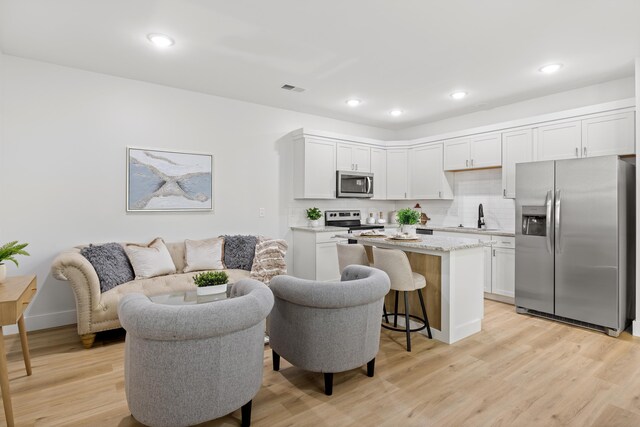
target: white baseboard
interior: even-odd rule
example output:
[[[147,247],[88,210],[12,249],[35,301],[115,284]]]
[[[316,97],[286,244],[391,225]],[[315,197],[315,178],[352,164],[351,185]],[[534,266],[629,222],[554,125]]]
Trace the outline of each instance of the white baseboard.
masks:
[[[51,328],[73,324],[76,324],[77,320],[76,314],[76,310],[68,310],[70,311],[65,311],[25,317],[25,324],[27,331],[32,331]],[[10,335],[18,333],[17,325],[10,325],[3,328],[4,335]]]
[[[640,336],[640,321],[638,320],[634,320],[632,323],[632,334],[635,336]]]

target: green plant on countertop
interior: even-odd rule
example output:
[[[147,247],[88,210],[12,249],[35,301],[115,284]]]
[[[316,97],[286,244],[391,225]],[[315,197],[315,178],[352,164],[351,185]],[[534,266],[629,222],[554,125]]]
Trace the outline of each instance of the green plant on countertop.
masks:
[[[398,224],[403,225],[414,225],[418,223],[420,219],[420,212],[417,211],[410,208],[406,208],[398,211],[396,217]]]
[[[321,218],[322,214],[321,210],[315,207],[306,210],[306,215],[308,219],[314,221],[314,220],[318,220]]]
[[[195,275],[193,279],[194,283],[197,287],[205,287],[226,284],[228,283],[228,276],[226,272],[222,271],[210,271],[206,272],[203,272]]]
[[[23,249],[29,244],[27,243],[23,243],[19,244],[18,241],[13,241],[7,243],[0,247],[0,264],[2,264],[6,261],[12,261],[17,267],[19,262],[15,259],[15,255],[20,255],[29,256],[30,254]]]

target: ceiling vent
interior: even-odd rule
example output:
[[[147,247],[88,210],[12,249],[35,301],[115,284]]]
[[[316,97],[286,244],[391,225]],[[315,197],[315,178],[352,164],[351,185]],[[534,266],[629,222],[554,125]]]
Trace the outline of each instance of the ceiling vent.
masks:
[[[292,86],[294,85],[284,84],[281,88],[285,90],[297,92],[301,92],[305,91],[305,89],[300,87]]]

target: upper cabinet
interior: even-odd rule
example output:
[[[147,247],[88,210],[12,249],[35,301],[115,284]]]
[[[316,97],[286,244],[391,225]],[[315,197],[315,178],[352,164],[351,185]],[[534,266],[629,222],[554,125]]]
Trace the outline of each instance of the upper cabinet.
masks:
[[[608,155],[622,155],[633,154],[635,150],[635,115],[633,111],[623,113],[601,114],[578,120],[543,126],[536,129],[535,146],[535,160],[540,161],[590,157]]]
[[[634,112],[628,112],[626,113],[605,115],[588,119],[582,120],[582,157],[588,157],[608,155],[620,155],[633,154],[635,151],[635,117]]]
[[[537,133],[536,138],[535,149],[536,153],[535,160],[539,161],[567,159],[580,157],[581,149],[581,121],[571,121],[562,123],[543,126],[536,129]]]
[[[533,161],[533,134],[531,129],[523,129],[516,131],[506,132],[502,134],[502,159],[503,163],[502,168],[502,180],[503,196],[507,198],[515,198],[515,178],[516,164],[521,163],[529,162]]]
[[[320,140],[312,138],[301,138],[302,140],[294,140],[294,197],[308,199],[330,199],[335,198],[336,182],[336,144],[332,142]]]
[[[454,171],[502,167],[502,195],[506,198],[515,198],[515,177],[516,165],[524,162],[570,159],[609,155],[631,155],[635,153],[636,112],[631,100],[622,100],[609,103],[539,116],[503,124],[452,133],[445,137],[430,137],[420,140],[387,142],[363,138],[350,138],[328,132],[299,130],[292,133],[294,140],[294,197],[308,199],[334,199],[336,191],[336,170],[374,173],[374,200],[398,200],[453,199]]]
[[[387,200],[399,200],[408,198],[408,149],[387,149]],[[374,190],[375,188],[375,181],[376,179],[374,174]]]
[[[379,148],[371,148],[371,171],[374,175],[374,190],[373,199],[382,200],[387,199],[387,150]]]
[[[410,149],[408,153],[409,162],[408,193],[410,199],[453,199],[453,173],[446,173],[443,169],[443,143],[438,143]]]
[[[370,148],[365,146],[354,144],[348,144],[338,143],[336,147],[336,160],[337,170],[346,171],[350,171],[371,172],[371,159]]]
[[[444,142],[444,170],[453,171],[494,167],[500,167],[502,164],[502,143],[501,134],[488,134],[476,135],[470,138],[457,139]]]

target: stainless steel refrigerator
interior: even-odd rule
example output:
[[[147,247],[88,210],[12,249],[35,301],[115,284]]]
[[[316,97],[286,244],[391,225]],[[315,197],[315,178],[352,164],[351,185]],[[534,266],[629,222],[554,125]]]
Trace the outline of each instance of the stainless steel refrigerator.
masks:
[[[634,166],[614,156],[526,163],[516,165],[516,227],[515,302],[518,313],[527,312],[602,330],[616,337],[625,327],[633,309],[635,280],[635,195]]]

